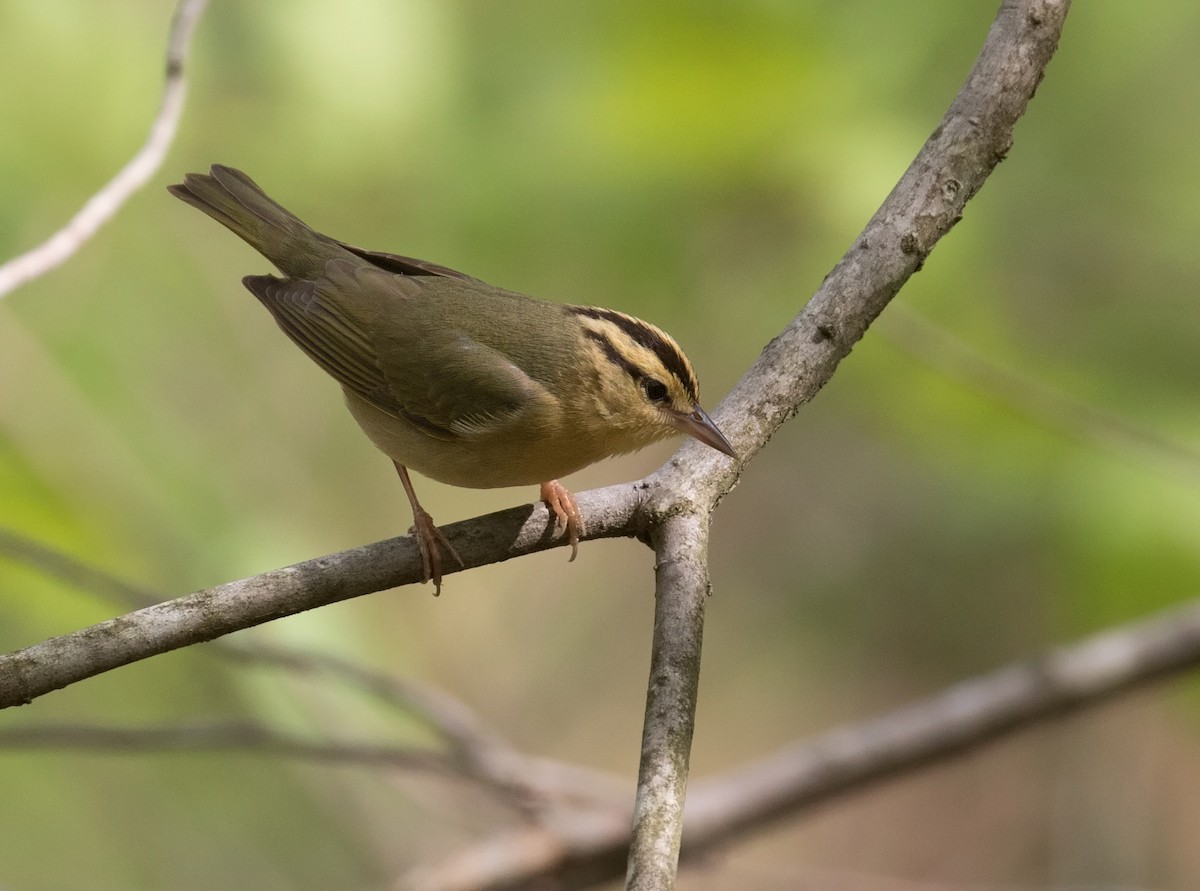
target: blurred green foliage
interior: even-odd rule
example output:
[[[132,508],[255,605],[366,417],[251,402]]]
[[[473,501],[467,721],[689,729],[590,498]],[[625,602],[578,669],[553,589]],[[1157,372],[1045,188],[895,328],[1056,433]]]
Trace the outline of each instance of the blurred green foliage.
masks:
[[[0,523],[167,597],[404,531],[409,511],[393,473],[346,416],[335,386],[284,339],[238,282],[264,261],[161,187],[216,161],[240,166],[314,226],[352,242],[434,260],[528,294],[630,310],[673,331],[697,363],[710,408],[811,294],[937,123],[976,54],[994,12],[989,4],[692,0],[687,3],[381,0],[213,3],[192,48],[189,108],[164,171],[73,260],[0,302]],[[1200,555],[1197,490],[1200,170],[1193,158],[1200,118],[1199,6],[1172,0],[1149,14],[1137,4],[1076,4],[1060,49],[1004,163],[899,300],[996,363],[1181,447],[1137,447],[1070,416],[1039,418],[1020,393],[1001,401],[943,367],[884,316],[817,400],[776,436],[718,513],[695,772],[711,773],[838,722],[852,721],[1059,641],[1196,594]],[[781,888],[833,878],[876,889],[900,879],[948,884],[1189,886],[1200,873],[1196,701],[1191,695],[1140,697],[826,809],[683,879],[682,888]],[[41,889],[384,888],[404,869],[513,818],[455,788],[250,754],[123,755],[64,751],[0,751],[0,886]],[[570,567],[561,551],[450,578],[439,601],[418,589],[383,594],[275,623],[252,634],[343,654],[450,689],[522,748],[635,775],[650,631],[652,556],[634,542],[590,543]],[[164,0],[0,0],[0,52],[10,76],[0,86],[0,258],[28,249],[60,225],[139,145],[157,103],[170,4]],[[132,725],[231,717],[260,719],[313,737],[424,742],[423,732],[344,690],[260,669],[234,668],[197,648],[111,673],[0,716],[7,727],[58,721]],[[58,583],[20,563],[0,561],[0,644],[6,651],[115,615],[128,605]],[[465,492],[419,481],[423,501],[443,523],[535,497],[533,491]],[[576,488],[643,475],[670,452],[665,448],[579,473]]]

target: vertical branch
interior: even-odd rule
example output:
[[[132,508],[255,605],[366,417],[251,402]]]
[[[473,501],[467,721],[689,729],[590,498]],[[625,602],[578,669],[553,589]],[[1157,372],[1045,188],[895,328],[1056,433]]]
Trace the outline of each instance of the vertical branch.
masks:
[[[685,798],[697,700],[705,603],[709,590],[707,551],[709,529],[706,515],[679,513],[666,519],[656,535],[656,603],[651,664],[626,888],[643,891],[673,888],[680,850]]]

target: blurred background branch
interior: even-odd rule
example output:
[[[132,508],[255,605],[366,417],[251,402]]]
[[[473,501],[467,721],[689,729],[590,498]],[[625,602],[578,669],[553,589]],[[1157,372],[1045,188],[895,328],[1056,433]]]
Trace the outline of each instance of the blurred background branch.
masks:
[[[689,793],[684,830],[683,854],[702,863],[719,849],[767,829],[780,820],[794,819],[815,807],[916,770],[941,766],[949,759],[1045,721],[1054,720],[1079,709],[1097,707],[1113,695],[1195,668],[1200,662],[1200,603],[1194,603],[1057,649],[1029,662],[1014,664],[954,686],[933,697],[855,725],[844,726],[788,745],[773,754],[695,783]],[[544,844],[523,846],[531,855],[518,868],[510,862],[502,874],[485,854],[496,842],[491,839],[453,856],[444,865],[421,867],[403,887],[431,891],[474,891],[523,888],[554,880],[564,889],[592,888],[619,875],[620,859],[628,843],[628,834],[599,828],[587,837],[562,833],[548,825]]]
[[[31,725],[0,729],[0,746],[101,748],[126,751],[244,748],[292,757],[356,763],[382,762],[410,769],[453,769],[464,777],[492,787],[532,813],[580,803],[592,808],[627,809],[627,788],[620,778],[593,769],[521,754],[460,701],[447,692],[416,681],[382,674],[340,657],[262,641],[213,640],[205,651],[238,666],[264,666],[293,674],[329,677],[366,693],[426,725],[445,745],[444,753],[345,743],[320,743],[295,739],[246,721],[152,728],[116,728],[93,725]],[[153,602],[152,595],[108,573],[15,532],[0,528],[0,557],[19,562],[80,589],[135,607]]]
[[[481,725],[477,715],[445,692],[377,673],[335,657],[264,644],[216,642],[210,650],[242,664],[264,664],[287,672],[326,674],[425,719],[450,742],[447,752],[361,742],[305,740],[261,725],[231,720],[140,728],[43,724],[0,728],[0,748],[69,749],[131,754],[168,751],[231,751],[320,762],[454,774],[518,796],[510,801],[529,814],[537,828],[487,838],[436,865],[427,865],[411,875],[411,887],[425,889],[521,887],[555,878],[566,888],[590,887],[619,875],[629,831],[624,783],[588,769],[519,754]],[[1034,660],[1014,664],[964,682],[922,702],[784,746],[776,752],[697,782],[689,794],[684,856],[705,856],[822,804],[999,741],[1018,731],[1102,704],[1115,695],[1193,669],[1200,661],[1200,603],[1191,603],[1054,650]],[[57,573],[100,584],[111,591],[133,588],[73,559],[6,534],[5,554]],[[508,846],[503,868],[488,852]]]
[[[180,0],[173,17],[168,40],[164,85],[159,109],[155,116],[145,143],[109,182],[86,202],[67,224],[40,245],[0,265],[0,298],[25,283],[44,274],[67,260],[109,220],[113,217],[135,192],[157,173],[174,139],[183,110],[186,92],[184,68],[192,35],[209,0]]]
[[[139,754],[170,751],[192,751],[254,753],[274,757],[303,759],[321,763],[384,767],[414,771],[448,773],[448,762],[437,754],[412,748],[347,741],[323,741],[302,739],[259,724],[242,721],[194,721],[186,724],[151,727],[122,727],[74,724],[40,725],[0,728],[0,748],[13,749],[23,748],[46,752],[53,749],[91,750],[122,754]]]

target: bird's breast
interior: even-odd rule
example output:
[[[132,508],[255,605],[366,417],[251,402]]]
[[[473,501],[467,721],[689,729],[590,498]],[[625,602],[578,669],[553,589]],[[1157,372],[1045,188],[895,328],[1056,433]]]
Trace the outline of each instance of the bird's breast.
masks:
[[[627,444],[614,431],[583,430],[551,404],[531,406],[520,415],[472,436],[436,438],[411,422],[381,410],[352,391],[345,391],[347,405],[355,420],[377,448],[394,461],[440,482],[467,488],[495,488],[537,484],[568,475],[606,457],[631,450],[646,443]]]

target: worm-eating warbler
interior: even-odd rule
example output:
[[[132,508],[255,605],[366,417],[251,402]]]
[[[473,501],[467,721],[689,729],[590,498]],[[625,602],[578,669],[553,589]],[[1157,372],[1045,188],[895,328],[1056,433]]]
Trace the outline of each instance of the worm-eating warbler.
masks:
[[[736,458],[733,448],[698,403],[698,383],[689,361],[672,338],[653,325],[610,309],[549,303],[504,290],[448,268],[412,258],[361,249],[319,234],[269,197],[246,175],[232,168],[214,164],[209,175],[191,174],[168,190],[230,229],[273,263],[284,276],[246,276],[242,281],[272,314],[282,331],[342,386],[350,412],[373,443],[394,462],[411,504],[425,575],[441,591],[441,546],[461,564],[462,560],[417,500],[406,468],[454,486],[488,488],[541,483],[541,493],[576,553],[583,522],[574,497],[556,479],[612,455],[629,452],[682,432]]]

